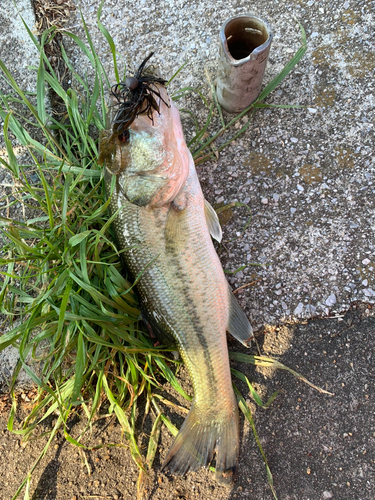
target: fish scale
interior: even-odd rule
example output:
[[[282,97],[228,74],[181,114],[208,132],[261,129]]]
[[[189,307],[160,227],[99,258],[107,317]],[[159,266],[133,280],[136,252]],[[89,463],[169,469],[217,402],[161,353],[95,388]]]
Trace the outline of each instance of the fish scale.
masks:
[[[141,249],[133,249],[125,253],[125,261],[129,270],[135,278],[143,269],[147,269],[138,283],[137,288],[141,296],[146,298],[148,309],[163,318],[164,329],[170,329],[170,333],[176,338],[183,358],[187,365],[194,385],[195,399],[209,400],[211,404],[218,401],[216,395],[209,397],[213,390],[210,380],[221,380],[223,376],[223,366],[227,367],[225,377],[227,389],[232,394],[226,338],[226,325],[228,321],[228,290],[226,281],[208,232],[202,205],[197,209],[194,199],[191,195],[189,202],[195,209],[188,212],[189,244],[180,255],[166,255],[164,232],[155,231],[156,226],[165,227],[168,210],[164,208],[153,210],[132,205],[120,192],[115,191],[112,196],[112,200],[121,200],[124,207],[115,222],[115,230],[121,246],[125,248],[141,243]],[[198,370],[203,357],[208,364]],[[207,294],[210,288],[215,288],[215,294]],[[197,353],[197,339],[201,346]],[[198,220],[195,212],[201,212]],[[225,396],[221,394],[220,405]],[[155,260],[151,267],[146,267]],[[112,206],[113,211],[118,207]]]
[[[125,249],[123,254],[127,269],[134,279],[141,274],[137,287],[142,308],[158,331],[174,339],[192,380],[194,397],[190,411],[165,459],[163,467],[173,473],[181,474],[209,464],[216,451],[216,477],[220,482],[231,483],[237,465],[239,442],[238,408],[232,386],[226,335],[227,330],[247,346],[252,332],[249,322],[236,301],[229,287],[211,239],[210,233],[217,236],[221,231],[216,214],[204,199],[192,158],[184,140],[178,110],[171,101],[167,108],[168,97],[164,90],[164,101],[160,103],[160,114],[154,113],[153,122],[141,114],[131,125],[128,143],[119,142],[108,132],[114,143],[112,148],[105,148],[113,152],[105,158],[107,168],[106,181],[108,194],[112,188],[110,207],[112,213],[118,212],[114,222],[115,231],[121,248]],[[160,154],[159,147],[168,148],[168,154]],[[116,177],[114,184],[108,171],[114,172]],[[160,158],[160,165],[155,167],[155,158]],[[143,165],[148,157],[151,164]],[[137,194],[132,200],[128,193]]]

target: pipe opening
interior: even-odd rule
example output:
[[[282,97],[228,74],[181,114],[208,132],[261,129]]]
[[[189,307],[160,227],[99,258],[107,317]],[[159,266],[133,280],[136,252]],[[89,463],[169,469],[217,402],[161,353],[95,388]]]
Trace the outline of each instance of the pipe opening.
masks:
[[[225,35],[227,42],[229,52],[234,59],[239,60],[247,57],[258,47],[267,41],[269,37],[269,34],[264,24],[259,19],[248,17],[241,17],[230,21],[229,21],[225,28]]]

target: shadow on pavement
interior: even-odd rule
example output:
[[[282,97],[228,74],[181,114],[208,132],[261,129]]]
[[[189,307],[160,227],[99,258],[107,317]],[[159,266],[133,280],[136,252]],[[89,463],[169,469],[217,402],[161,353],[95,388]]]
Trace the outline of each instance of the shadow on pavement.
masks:
[[[375,357],[374,353],[375,335],[375,317],[368,317],[369,307],[361,304],[356,310],[349,311],[344,317],[320,319],[292,326],[277,328],[265,333],[262,352],[276,357],[284,364],[300,373],[317,386],[332,392],[335,396],[323,395],[286,372],[278,370],[272,374],[259,368],[254,380],[267,387],[267,398],[275,390],[280,390],[279,395],[268,410],[257,408],[255,414],[255,424],[273,475],[274,485],[279,500],[318,500],[323,499],[352,500],[369,500],[375,498],[375,434],[374,407]],[[259,466],[252,463],[254,440],[250,432],[243,439],[239,465],[240,471],[238,481],[229,498],[245,497],[268,500],[273,498],[270,490],[264,487],[266,482],[259,475]],[[284,352],[278,356],[278,350]],[[290,341],[290,347],[285,346]]]

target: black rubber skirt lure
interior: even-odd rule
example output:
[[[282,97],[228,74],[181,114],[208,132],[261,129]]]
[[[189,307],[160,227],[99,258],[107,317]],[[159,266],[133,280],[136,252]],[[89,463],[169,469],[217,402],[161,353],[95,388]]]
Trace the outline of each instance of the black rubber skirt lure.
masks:
[[[157,76],[152,66],[146,67],[146,64],[154,54],[152,51],[148,56],[141,64],[133,76],[126,77],[125,81],[112,86],[111,91],[118,109],[113,120],[113,131],[119,134],[123,134],[129,127],[139,114],[146,114],[153,123],[153,113],[155,109],[160,114],[157,98],[161,99],[169,108],[169,106],[162,97],[158,89],[158,85],[165,85],[166,80]]]

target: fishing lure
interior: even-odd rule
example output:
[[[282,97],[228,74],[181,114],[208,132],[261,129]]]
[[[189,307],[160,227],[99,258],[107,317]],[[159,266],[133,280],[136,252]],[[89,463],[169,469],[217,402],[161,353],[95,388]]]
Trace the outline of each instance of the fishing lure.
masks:
[[[165,86],[166,80],[157,76],[154,72],[152,65],[146,68],[146,64],[155,52],[151,52],[145,60],[143,61],[134,75],[126,77],[125,81],[111,86],[111,93],[115,101],[115,106],[119,106],[113,120],[113,131],[120,135],[125,133],[124,132],[140,114],[146,114],[153,124],[153,113],[155,109],[160,114],[159,106],[154,96],[159,98],[165,104],[169,107],[169,104],[164,101],[158,89],[157,84]],[[126,132],[122,142],[126,142]]]

